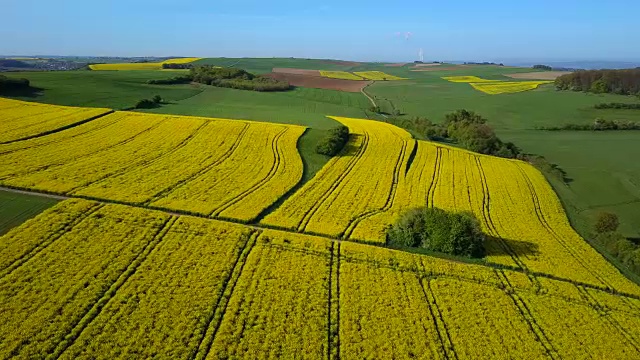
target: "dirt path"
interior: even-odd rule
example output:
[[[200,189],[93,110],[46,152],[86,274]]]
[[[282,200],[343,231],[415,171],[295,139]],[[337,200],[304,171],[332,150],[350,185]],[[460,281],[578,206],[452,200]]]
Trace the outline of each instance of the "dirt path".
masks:
[[[0,187],[0,191],[10,192],[11,193],[27,195],[36,196],[53,199],[58,200],[66,200],[71,198],[72,197],[58,195],[48,194],[39,192],[31,191],[20,190],[9,188],[4,187]]]
[[[371,85],[375,83],[375,81],[372,82],[361,89],[361,93],[366,97],[367,97],[373,106],[373,107],[377,107],[377,105],[375,101],[370,95],[366,93],[365,89]]]

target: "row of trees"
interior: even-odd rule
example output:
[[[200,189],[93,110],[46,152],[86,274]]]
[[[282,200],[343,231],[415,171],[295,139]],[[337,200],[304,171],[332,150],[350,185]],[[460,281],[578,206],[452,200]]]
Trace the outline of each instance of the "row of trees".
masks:
[[[190,73],[192,81],[208,85],[246,90],[261,91],[286,91],[292,88],[289,82],[266,77],[254,75],[242,69],[232,68],[221,68],[208,65],[192,67]]]
[[[632,103],[617,103],[614,102],[610,103],[601,103],[594,106],[597,109],[617,109],[636,110],[640,110],[640,104]]]
[[[598,118],[591,124],[566,124],[561,126],[545,127],[539,127],[540,130],[555,131],[569,130],[570,131],[593,131],[628,130],[640,130],[640,122],[634,122],[626,120],[609,120]]]
[[[187,84],[191,82],[192,82],[192,76],[190,75],[180,75],[182,76],[178,76],[166,79],[160,79],[148,80],[147,83],[149,84],[164,85],[183,84]]]
[[[624,70],[583,70],[561,76],[556,79],[555,84],[559,90],[563,90],[582,91],[596,93],[611,93],[625,95],[640,95],[640,69],[626,69]]]
[[[0,93],[7,93],[15,91],[27,90],[30,89],[30,80],[23,78],[16,79],[7,77],[3,75],[0,75]]]
[[[538,70],[543,70],[550,71],[554,69],[551,66],[539,64],[540,65],[535,65],[531,68]]]
[[[190,69],[194,67],[194,65],[192,64],[186,63],[182,64],[172,63],[163,63],[162,66],[163,69]]]

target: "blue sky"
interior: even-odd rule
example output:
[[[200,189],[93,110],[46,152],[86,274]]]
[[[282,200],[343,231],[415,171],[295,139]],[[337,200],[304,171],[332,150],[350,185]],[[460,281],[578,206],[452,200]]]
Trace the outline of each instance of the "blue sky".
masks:
[[[334,58],[367,61],[406,61],[415,59],[420,48],[424,48],[425,60],[453,60],[502,61],[508,59],[582,60],[640,60],[640,28],[636,15],[640,13],[640,0],[568,0],[506,1],[500,0],[412,1],[375,0],[276,1],[132,0],[83,1],[77,0],[1,0],[0,55],[90,55],[113,56],[287,57]]]

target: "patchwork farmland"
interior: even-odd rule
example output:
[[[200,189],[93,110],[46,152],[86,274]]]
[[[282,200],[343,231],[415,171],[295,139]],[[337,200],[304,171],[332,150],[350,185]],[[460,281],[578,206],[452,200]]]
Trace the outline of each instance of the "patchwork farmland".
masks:
[[[372,358],[570,358],[601,357],[628,359],[637,356],[640,344],[640,287],[624,276],[572,229],[559,200],[542,174],[526,162],[489,156],[414,138],[410,132],[383,121],[334,116],[326,118],[349,128],[350,138],[340,155],[330,159],[312,178],[302,181],[306,167],[298,145],[309,129],[304,126],[266,122],[42,105],[3,99],[0,111],[6,136],[0,147],[0,187],[66,198],[0,237],[0,317],[3,323],[0,356],[24,358],[117,358],[146,357],[210,359],[275,357],[347,359]],[[384,248],[386,227],[416,205],[474,213],[487,237],[487,257],[479,263]]]

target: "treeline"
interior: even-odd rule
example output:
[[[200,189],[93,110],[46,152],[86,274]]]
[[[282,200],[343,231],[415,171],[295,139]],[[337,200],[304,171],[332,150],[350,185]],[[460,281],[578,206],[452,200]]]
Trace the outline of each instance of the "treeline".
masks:
[[[596,233],[596,241],[606,248],[609,253],[617,258],[620,262],[631,270],[635,275],[640,275],[640,245],[626,238],[618,232],[619,220],[615,214],[604,212],[599,214],[594,225],[594,229]]]
[[[133,108],[136,109],[150,109],[158,107],[163,101],[162,97],[158,95],[156,95],[151,99],[145,99],[139,100]]]
[[[190,75],[180,75],[182,76],[178,76],[166,79],[148,80],[147,83],[149,84],[164,85],[183,84],[187,84],[192,82],[192,76]]]
[[[23,78],[15,79],[17,78],[10,78],[0,74],[0,93],[9,93],[7,92],[26,90],[30,89],[30,80]]]
[[[624,70],[583,70],[561,76],[556,79],[555,84],[559,90],[563,90],[582,91],[596,93],[610,93],[624,95],[640,95],[640,69],[626,69]]]
[[[288,82],[266,77],[254,75],[242,69],[232,68],[219,68],[208,65],[192,67],[190,74],[192,81],[213,86],[239,89],[265,92],[274,91],[284,91],[289,90],[293,87]]]
[[[334,156],[338,154],[344,147],[347,143],[349,138],[349,130],[347,126],[341,125],[330,130],[326,136],[319,141],[316,147],[316,152],[323,155],[330,156]]]
[[[640,122],[634,122],[626,120],[607,120],[599,118],[592,124],[566,124],[561,126],[545,127],[539,127],[538,130],[555,131],[600,131],[623,130],[640,130]]]
[[[163,69],[190,69],[194,67],[194,65],[192,64],[186,63],[182,64],[172,63],[163,63],[162,66]]]
[[[554,69],[551,66],[539,64],[540,65],[535,65],[532,67],[533,69],[542,70],[550,71]]]
[[[613,103],[602,103],[595,105],[595,109],[623,109],[636,110],[640,110],[640,104],[626,103],[615,103],[611,102]]]
[[[403,119],[393,117],[386,120],[396,125],[412,131],[424,138],[436,141],[454,142],[469,150],[480,153],[490,155],[506,158],[519,158],[522,154],[521,150],[511,142],[504,142],[498,138],[493,129],[487,124],[487,120],[475,112],[469,111],[463,109],[446,115],[444,123],[436,124],[425,118]]]

